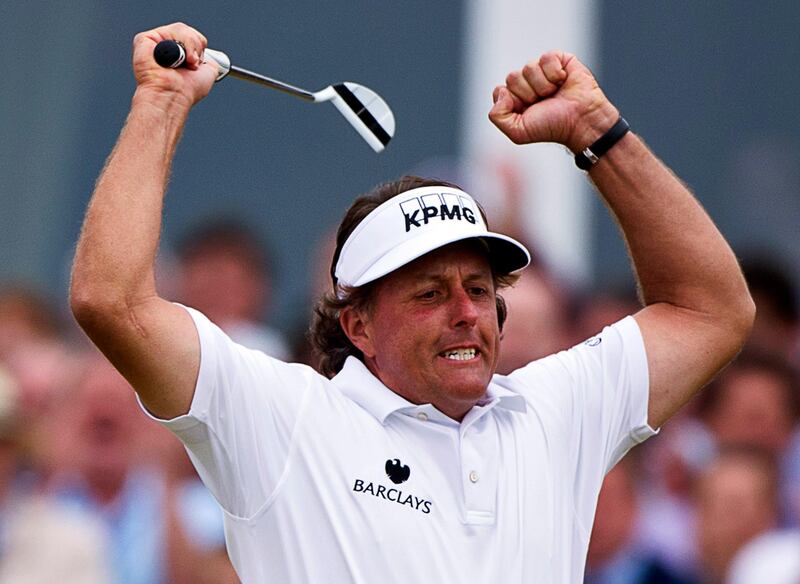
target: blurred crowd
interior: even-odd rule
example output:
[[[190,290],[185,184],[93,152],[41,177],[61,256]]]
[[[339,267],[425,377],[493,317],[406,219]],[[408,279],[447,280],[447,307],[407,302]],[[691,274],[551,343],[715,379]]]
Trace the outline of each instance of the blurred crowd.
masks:
[[[198,479],[179,441],[142,412],[129,385],[90,345],[56,302],[25,286],[0,281],[0,584],[49,582],[142,584],[238,582],[225,553],[222,512]],[[759,312],[748,347],[706,390],[653,438],[633,451],[608,474],[600,498],[588,557],[586,582],[593,584],[701,584],[800,584],[800,387],[796,370],[800,363],[800,320],[797,289],[786,268],[774,258],[745,258],[742,264]],[[304,325],[289,335],[268,327],[273,275],[268,251],[253,230],[242,222],[215,219],[204,223],[175,246],[175,260],[158,269],[161,295],[201,310],[239,342],[282,359],[316,364],[304,336]],[[515,287],[504,292],[510,315],[503,336],[499,373],[506,373],[532,360],[576,344],[638,308],[633,282],[621,284],[618,290],[574,290],[556,278],[542,258],[536,258]],[[329,283],[330,236],[320,244],[318,265],[309,269],[308,319],[314,299]],[[505,213],[491,226],[525,241],[511,192]]]

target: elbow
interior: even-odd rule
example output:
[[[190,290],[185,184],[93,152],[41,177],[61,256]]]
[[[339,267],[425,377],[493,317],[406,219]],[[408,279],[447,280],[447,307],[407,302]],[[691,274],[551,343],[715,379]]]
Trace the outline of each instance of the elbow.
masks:
[[[748,291],[742,312],[742,324],[744,339],[746,341],[750,334],[753,328],[756,316],[757,309],[754,300]]]
[[[737,302],[733,303],[728,309],[727,313],[728,329],[730,332],[731,343],[735,345],[735,353],[737,353],[742,349],[749,337],[754,324],[756,313],[756,306],[749,291],[745,290],[740,296]]]
[[[75,320],[84,331],[92,338],[93,332],[103,328],[107,328],[108,324],[118,320],[119,316],[125,312],[125,303],[117,295],[79,281],[73,278],[69,292],[69,306]]]
[[[101,320],[100,315],[102,311],[92,295],[87,294],[85,290],[77,290],[71,286],[69,298],[69,304],[72,315],[76,322],[85,332],[91,336],[90,331],[94,329]]]
[[[98,312],[98,304],[95,299],[94,295],[90,294],[85,288],[77,287],[74,284],[70,286],[69,297],[69,304],[72,315],[78,324],[85,329],[85,324],[93,320]]]

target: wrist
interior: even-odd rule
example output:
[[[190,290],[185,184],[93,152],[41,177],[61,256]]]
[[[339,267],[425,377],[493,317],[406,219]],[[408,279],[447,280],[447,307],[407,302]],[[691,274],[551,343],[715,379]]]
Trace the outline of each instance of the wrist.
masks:
[[[191,99],[180,93],[142,85],[137,87],[132,99],[132,109],[151,110],[159,112],[170,117],[175,117],[185,119],[188,115],[193,103]]]
[[[605,133],[588,147],[575,155],[575,163],[581,170],[588,171],[607,153],[629,132],[630,128],[629,124],[621,115],[613,126]]]
[[[576,125],[573,137],[567,145],[570,150],[576,155],[592,144],[612,128],[619,118],[620,114],[616,107],[606,100],[601,104],[583,114]]]

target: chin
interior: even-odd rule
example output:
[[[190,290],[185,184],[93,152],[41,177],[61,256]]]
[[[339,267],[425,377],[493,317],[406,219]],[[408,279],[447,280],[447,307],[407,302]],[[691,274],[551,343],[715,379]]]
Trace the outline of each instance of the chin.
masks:
[[[482,379],[474,379],[464,380],[463,382],[450,384],[445,390],[447,394],[456,397],[461,401],[470,401],[475,402],[481,399],[485,395],[488,385],[489,379],[480,378]]]

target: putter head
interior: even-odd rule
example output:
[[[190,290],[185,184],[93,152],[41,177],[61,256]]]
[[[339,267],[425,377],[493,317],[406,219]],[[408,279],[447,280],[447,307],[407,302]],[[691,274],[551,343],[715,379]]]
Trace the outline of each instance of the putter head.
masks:
[[[395,122],[393,114],[386,102],[374,91],[364,86],[350,82],[346,82],[330,86],[314,94],[314,102],[332,101],[334,105],[347,120],[373,149],[376,152],[381,152],[393,136],[395,129]]]

